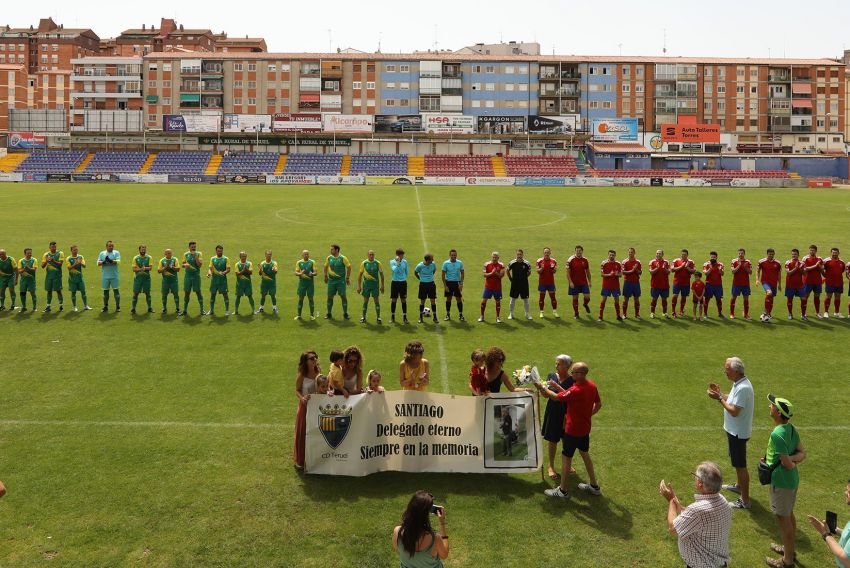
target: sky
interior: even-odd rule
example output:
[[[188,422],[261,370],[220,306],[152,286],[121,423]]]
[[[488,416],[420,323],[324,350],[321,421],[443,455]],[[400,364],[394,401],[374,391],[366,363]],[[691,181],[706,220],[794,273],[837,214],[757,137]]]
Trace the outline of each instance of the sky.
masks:
[[[261,2],[251,9],[247,3],[216,0],[145,0],[134,5],[98,0],[61,1],[44,0],[35,6],[26,2],[4,2],[0,24],[20,27],[36,26],[40,17],[50,17],[67,27],[91,27],[101,38],[117,36],[121,30],[159,23],[161,17],[174,18],[188,28],[208,28],[216,32],[227,31],[230,37],[265,37],[270,52],[326,52],[346,48],[393,53],[432,49],[456,49],[480,42],[539,41],[542,54],[577,55],[664,55],[676,56],[755,57],[840,57],[850,46],[850,2],[846,0],[818,0],[809,5],[798,0],[677,0],[610,0],[606,2],[555,0],[432,0],[428,2],[368,0],[285,1],[271,5]]]

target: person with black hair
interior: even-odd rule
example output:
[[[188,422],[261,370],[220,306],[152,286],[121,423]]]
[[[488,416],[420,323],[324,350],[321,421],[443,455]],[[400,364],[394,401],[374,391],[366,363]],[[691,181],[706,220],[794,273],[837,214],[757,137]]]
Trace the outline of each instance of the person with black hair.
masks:
[[[398,551],[401,568],[439,568],[443,566],[443,560],[447,558],[449,553],[449,547],[446,520],[445,506],[435,506],[431,494],[420,489],[411,498],[403,514],[400,525],[394,528],[392,539],[393,550]],[[440,522],[440,535],[435,532],[430,523],[430,513],[436,514]]]

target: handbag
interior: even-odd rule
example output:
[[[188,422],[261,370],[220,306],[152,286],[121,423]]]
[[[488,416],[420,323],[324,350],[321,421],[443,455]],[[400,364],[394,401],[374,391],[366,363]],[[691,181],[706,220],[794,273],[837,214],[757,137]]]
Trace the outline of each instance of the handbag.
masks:
[[[770,485],[771,483],[773,471],[779,466],[780,462],[778,461],[773,464],[767,464],[764,457],[758,462],[758,475],[759,481],[761,485]]]

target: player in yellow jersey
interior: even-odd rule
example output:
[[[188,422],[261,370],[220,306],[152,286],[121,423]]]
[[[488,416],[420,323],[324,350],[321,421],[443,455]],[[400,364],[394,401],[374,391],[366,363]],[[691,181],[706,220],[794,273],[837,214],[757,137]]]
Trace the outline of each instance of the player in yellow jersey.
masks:
[[[261,286],[260,290],[261,294],[260,305],[259,309],[255,313],[263,313],[266,296],[270,296],[272,301],[273,313],[278,315],[278,308],[276,304],[276,278],[278,271],[278,262],[272,259],[272,250],[270,249],[265,251],[265,259],[260,265]]]
[[[66,259],[68,271],[68,277],[69,291],[74,312],[78,312],[76,301],[77,291],[81,294],[84,307],[87,311],[92,309],[87,302],[87,294],[83,271],[87,265],[84,257],[78,253],[78,248],[75,244],[70,247],[71,255]]]
[[[11,304],[11,312],[16,309],[15,303],[16,299],[15,289],[18,278],[18,265],[14,258],[7,256],[5,249],[0,249],[0,311],[5,311],[5,295],[6,289],[9,289]]]
[[[18,261],[19,288],[21,303],[21,313],[27,312],[27,300],[26,295],[28,291],[32,300],[32,311],[35,312],[37,308],[36,283],[35,273],[37,269],[37,263],[32,254],[32,248],[28,247],[24,249],[24,257]]]
[[[180,315],[180,310],[178,286],[178,273],[180,269],[180,264],[177,259],[173,255],[172,249],[169,248],[164,250],[164,257],[159,260],[157,272],[162,275],[161,291],[162,301],[162,314],[167,314],[167,299],[169,294],[173,295],[177,315]]]
[[[51,311],[52,293],[56,292],[59,305],[59,312],[63,311],[62,276],[62,268],[64,264],[64,253],[57,250],[57,244],[54,240],[49,243],[49,251],[44,253],[41,266],[45,271],[45,288],[47,292],[47,305],[43,312],[47,313]]]
[[[246,251],[240,251],[239,256],[239,261],[235,264],[236,284],[236,293],[235,310],[234,312],[238,317],[239,311],[240,300],[243,295],[247,297],[251,307],[251,313],[255,311],[255,306],[253,298],[253,287],[251,278],[253,271],[253,266],[252,262],[248,260]]]

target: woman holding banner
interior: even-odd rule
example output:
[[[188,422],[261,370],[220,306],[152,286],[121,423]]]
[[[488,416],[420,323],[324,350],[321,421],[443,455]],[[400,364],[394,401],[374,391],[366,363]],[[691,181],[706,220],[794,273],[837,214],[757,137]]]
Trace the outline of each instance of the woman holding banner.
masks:
[[[364,359],[362,353],[357,346],[353,345],[345,349],[342,368],[345,389],[351,394],[359,394],[364,392],[363,385],[363,367]]]
[[[304,469],[305,461],[306,419],[307,411],[307,402],[312,394],[317,393],[317,380],[321,372],[319,366],[318,356],[315,351],[305,351],[300,357],[296,379],[295,391],[299,401],[296,419],[294,449],[294,457],[295,467],[300,471]]]

